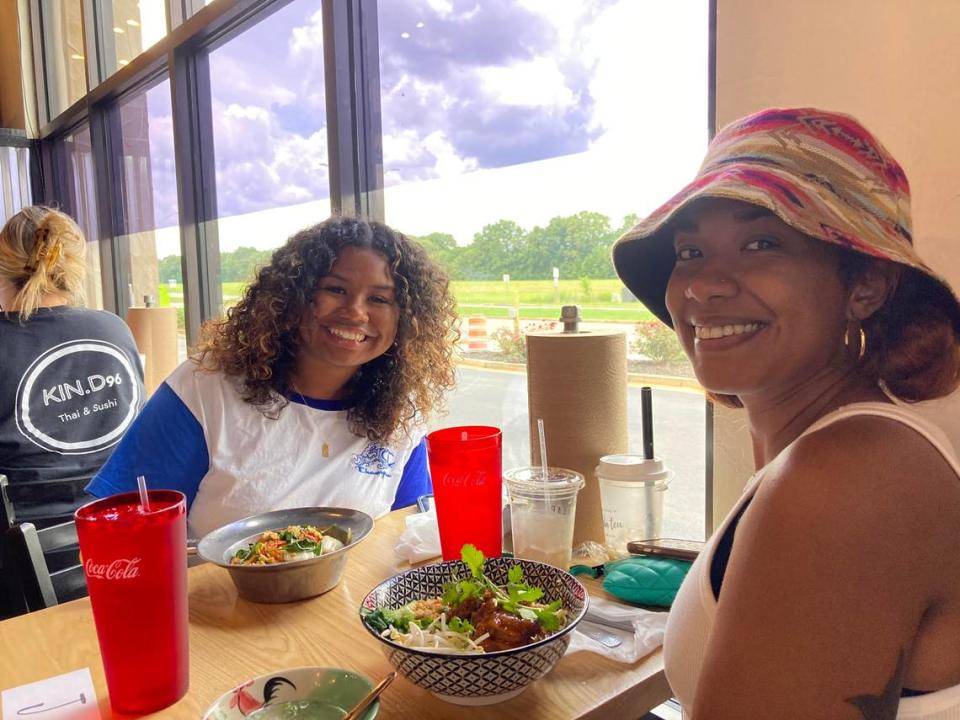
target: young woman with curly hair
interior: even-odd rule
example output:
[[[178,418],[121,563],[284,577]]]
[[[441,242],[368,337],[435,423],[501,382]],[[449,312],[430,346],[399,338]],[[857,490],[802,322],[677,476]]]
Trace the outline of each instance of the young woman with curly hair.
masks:
[[[150,487],[179,489],[188,496],[190,532],[198,536],[236,519],[268,510],[313,505],[353,507],[377,516],[411,503],[430,490],[422,423],[454,381],[453,349],[456,314],[446,275],[418,245],[383,224],[354,218],[334,218],[295,234],[258,273],[241,300],[223,319],[205,323],[198,347],[153,396],[123,442],[87,490],[97,496],[135,488],[137,475],[145,475]]]

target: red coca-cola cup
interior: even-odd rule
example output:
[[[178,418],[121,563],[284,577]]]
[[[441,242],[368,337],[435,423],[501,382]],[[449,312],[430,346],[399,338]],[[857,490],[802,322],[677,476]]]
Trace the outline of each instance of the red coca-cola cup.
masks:
[[[80,550],[89,592],[111,704],[114,711],[125,713],[148,713],[167,707],[184,696],[189,683],[188,630],[186,560],[186,498],[181,492],[169,490],[152,490],[148,492],[149,508],[141,507],[139,493],[123,493],[92,502],[78,509],[75,514]]]
[[[464,426],[441,429],[429,434],[426,438],[429,464],[437,514],[443,560],[460,559],[462,545],[469,543],[475,545],[487,558],[500,557],[502,550],[502,436],[499,428],[485,426]]]

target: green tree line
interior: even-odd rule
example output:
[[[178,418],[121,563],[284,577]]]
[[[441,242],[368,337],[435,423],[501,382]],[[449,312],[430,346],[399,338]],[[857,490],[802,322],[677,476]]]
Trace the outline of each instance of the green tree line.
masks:
[[[515,280],[552,279],[553,268],[558,267],[561,278],[614,278],[615,274],[610,258],[610,249],[615,239],[638,220],[635,215],[628,215],[620,226],[613,226],[609,218],[601,213],[584,211],[573,215],[552,218],[546,226],[536,226],[528,232],[511,220],[501,220],[487,225],[475,234],[471,243],[459,246],[453,236],[445,233],[433,233],[415,238],[439,264],[443,266],[454,280],[500,280],[505,273]],[[248,247],[240,247],[233,251],[222,253],[220,258],[222,282],[244,282],[253,277],[256,268],[269,262],[272,250],[258,250]],[[160,277],[162,282],[182,282],[180,256],[166,256],[160,262]]]
[[[581,212],[573,215],[552,218],[546,226],[536,226],[528,232],[511,220],[502,220],[487,225],[475,234],[471,244],[459,246],[450,234],[434,233],[416,238],[433,258],[446,269],[453,280],[500,280],[505,273],[515,280],[552,279],[553,268],[558,267],[561,278],[616,278],[610,257],[610,249],[615,239],[638,220],[636,215],[628,215],[620,226],[613,226],[607,216],[594,212]]]
[[[273,250],[258,250],[254,248],[242,246],[233,251],[221,253],[220,260],[221,282],[247,282],[252,279],[257,268],[269,263]],[[171,280],[182,284],[181,259],[179,255],[172,255],[162,258],[159,262],[159,275],[161,282],[165,283]]]

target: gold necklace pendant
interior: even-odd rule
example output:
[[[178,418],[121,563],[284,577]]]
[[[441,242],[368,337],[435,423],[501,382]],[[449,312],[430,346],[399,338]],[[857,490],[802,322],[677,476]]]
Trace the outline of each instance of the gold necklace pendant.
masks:
[[[297,387],[295,383],[291,382],[291,387],[298,397],[303,405],[307,408],[309,413],[316,410],[309,404],[304,396]],[[323,442],[321,448],[321,454],[323,458],[330,458],[330,450],[328,442]]]

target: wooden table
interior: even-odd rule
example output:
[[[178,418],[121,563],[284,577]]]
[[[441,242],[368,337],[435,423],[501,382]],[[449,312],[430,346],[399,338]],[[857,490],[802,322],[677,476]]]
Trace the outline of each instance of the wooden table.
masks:
[[[343,577],[336,589],[311,600],[279,605],[256,604],[239,599],[226,570],[208,564],[189,569],[190,642],[190,690],[182,700],[156,715],[165,718],[199,718],[217,697],[248,678],[285,668],[311,665],[350,668],[376,681],[392,669],[375,639],[362,629],[358,615],[361,599],[380,581],[408,567],[395,564],[393,548],[410,510],[399,510],[379,520],[371,534],[351,552]],[[491,706],[470,708],[447,704],[400,676],[384,694],[379,718],[391,719],[470,718],[492,717],[509,719],[636,718],[670,697],[659,650],[629,666],[585,651],[563,657],[553,671],[511,700]],[[112,717],[89,601],[85,598],[42,611],[0,622],[0,689],[14,687],[89,666],[103,718]],[[603,593],[597,580],[584,582],[591,593]],[[149,648],[144,648],[143,662],[149,663]]]

